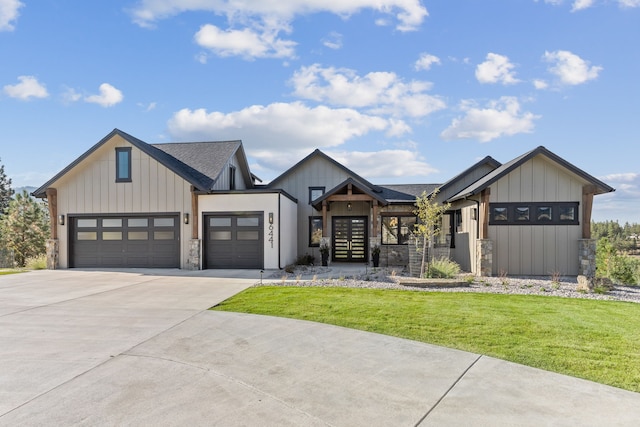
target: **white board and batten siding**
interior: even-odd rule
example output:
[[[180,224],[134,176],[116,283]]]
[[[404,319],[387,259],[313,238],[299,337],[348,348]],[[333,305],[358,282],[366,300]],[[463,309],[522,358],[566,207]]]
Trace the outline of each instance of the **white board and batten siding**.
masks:
[[[239,214],[251,212],[262,212],[264,230],[263,243],[264,269],[278,269],[294,263],[296,255],[296,241],[294,232],[296,223],[296,215],[297,207],[296,203],[278,192],[271,193],[218,194],[202,195],[198,197],[198,217],[203,218],[208,214],[222,213]],[[202,235],[204,227],[200,227],[199,237],[203,243],[207,237]],[[269,221],[269,213],[273,213],[273,225]]]
[[[58,213],[67,216],[79,213],[88,214],[167,213],[182,213],[191,211],[191,199],[190,184],[157,161],[117,135],[100,147],[58,180],[53,186],[57,189]],[[131,168],[132,178],[131,182],[116,182],[116,147],[132,147]],[[68,222],[63,226],[57,225],[60,238],[60,268],[68,268],[68,226]],[[186,255],[188,251],[188,238],[191,226],[181,223],[181,265],[184,269]]]
[[[581,225],[507,225],[501,226],[489,225],[489,238],[494,241],[493,252],[493,274],[526,275],[549,275],[555,273],[566,275],[576,275],[578,271],[578,241],[582,236]],[[511,203],[526,202],[581,202],[577,213],[580,224],[582,220],[582,191],[585,181],[541,156],[536,156],[491,185],[490,203],[507,202]]]
[[[293,170],[287,175],[277,182],[277,187],[282,189],[298,200],[297,225],[297,247],[298,257],[307,254],[311,254],[315,251],[315,255],[319,258],[319,253],[318,248],[309,248],[309,216],[321,216],[321,212],[317,211],[309,203],[309,187],[325,187],[325,192],[329,191],[346,180],[350,177],[344,170],[333,163],[321,157],[317,156],[310,159],[300,167]],[[331,223],[328,221],[329,230],[327,235],[331,235]],[[348,214],[355,215],[354,211]],[[331,214],[338,214],[332,211]]]

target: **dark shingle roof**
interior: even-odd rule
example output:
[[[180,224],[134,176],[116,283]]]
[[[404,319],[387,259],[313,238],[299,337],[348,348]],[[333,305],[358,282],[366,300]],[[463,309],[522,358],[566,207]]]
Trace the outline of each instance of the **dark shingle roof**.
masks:
[[[209,191],[215,183],[227,162],[236,153],[244,164],[241,169],[245,176],[246,182],[253,182],[248,170],[248,166],[240,141],[207,142],[195,143],[172,143],[151,145],[118,129],[114,129],[97,143],[43,185],[32,193],[35,197],[46,198],[46,190],[55,182],[85,159],[117,134],[125,140],[162,164],[184,179],[200,191]]]
[[[381,196],[389,202],[394,203],[411,202],[411,203],[415,202],[417,197],[421,196],[423,192],[430,194],[441,185],[439,184],[399,184],[395,185],[381,185],[377,186],[382,190]]]
[[[150,146],[167,155],[167,162],[171,163],[175,169],[180,170],[179,174],[192,183],[197,182],[195,186],[203,190],[207,190],[211,189],[223,171],[229,160],[240,147],[241,141],[222,141],[220,142],[195,142],[154,144]]]

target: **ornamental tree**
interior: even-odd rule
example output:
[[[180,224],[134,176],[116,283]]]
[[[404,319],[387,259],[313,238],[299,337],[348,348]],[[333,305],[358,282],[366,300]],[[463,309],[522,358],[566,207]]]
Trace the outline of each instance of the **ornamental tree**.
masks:
[[[414,212],[418,220],[414,227],[414,235],[421,237],[422,243],[422,257],[421,262],[420,277],[424,276],[425,271],[428,271],[428,265],[427,250],[434,236],[438,235],[442,224],[441,219],[444,214],[450,207],[450,203],[442,204],[435,200],[439,190],[435,189],[430,195],[424,192],[416,200],[416,208]],[[420,240],[419,238],[416,244],[419,244]]]

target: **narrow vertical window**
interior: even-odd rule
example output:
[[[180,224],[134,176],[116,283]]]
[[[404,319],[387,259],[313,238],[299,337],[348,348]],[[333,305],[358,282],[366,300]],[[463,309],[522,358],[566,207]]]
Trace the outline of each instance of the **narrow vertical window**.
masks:
[[[116,182],[131,182],[131,147],[117,147],[116,150]]]
[[[229,170],[229,189],[231,190],[235,190],[236,188],[236,167],[232,165],[230,165]]]

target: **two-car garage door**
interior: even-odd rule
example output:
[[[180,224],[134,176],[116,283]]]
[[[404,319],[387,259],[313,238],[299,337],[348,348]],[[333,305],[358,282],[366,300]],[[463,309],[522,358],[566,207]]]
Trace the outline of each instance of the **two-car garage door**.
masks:
[[[70,231],[70,267],[85,268],[180,268],[180,223],[178,214],[118,215],[69,216]],[[263,213],[235,213],[233,214],[212,214],[204,216],[204,268],[263,268]]]
[[[137,215],[133,216],[119,215],[69,217],[70,227],[70,266],[78,268],[101,267],[109,268],[126,267],[153,268],[180,268],[180,240],[179,217],[175,213],[165,215]]]

